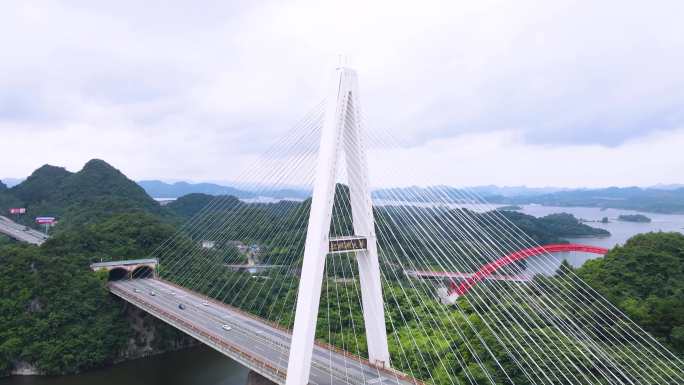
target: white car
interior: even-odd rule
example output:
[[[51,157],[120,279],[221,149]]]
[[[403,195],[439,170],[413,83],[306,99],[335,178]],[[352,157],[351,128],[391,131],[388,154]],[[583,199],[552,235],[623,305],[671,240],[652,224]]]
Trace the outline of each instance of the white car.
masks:
[[[156,292],[152,291],[149,292],[150,296],[156,296]]]
[[[170,291],[170,293],[169,294],[173,296],[174,296],[176,295],[175,291]]]
[[[227,331],[231,331],[232,329],[232,327],[228,325],[223,325],[222,328]]]
[[[134,290],[135,293],[140,293],[140,290],[136,288]]]
[[[201,305],[205,306],[209,306],[209,302],[207,301],[205,301],[201,303],[203,304]]]

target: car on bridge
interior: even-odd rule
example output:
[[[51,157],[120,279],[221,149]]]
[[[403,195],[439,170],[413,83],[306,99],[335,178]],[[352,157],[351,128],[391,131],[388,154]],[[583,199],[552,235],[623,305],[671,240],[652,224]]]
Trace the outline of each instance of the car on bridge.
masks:
[[[186,306],[185,305],[181,303],[181,304],[178,305],[178,308],[181,310],[185,310],[186,308]]]
[[[222,328],[227,331],[231,331],[232,329],[233,328],[229,325],[223,325]]]

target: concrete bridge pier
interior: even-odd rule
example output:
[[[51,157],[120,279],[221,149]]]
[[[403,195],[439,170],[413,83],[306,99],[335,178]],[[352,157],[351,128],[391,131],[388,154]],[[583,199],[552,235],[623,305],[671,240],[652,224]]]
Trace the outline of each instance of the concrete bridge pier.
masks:
[[[275,385],[277,384],[268,379],[264,377],[258,373],[254,371],[250,371],[248,375],[247,381],[246,385]]]

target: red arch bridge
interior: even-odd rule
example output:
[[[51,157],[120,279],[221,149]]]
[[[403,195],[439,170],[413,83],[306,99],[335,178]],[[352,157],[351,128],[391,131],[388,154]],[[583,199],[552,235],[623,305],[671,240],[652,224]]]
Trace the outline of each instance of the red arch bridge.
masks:
[[[460,283],[452,282],[448,290],[443,290],[440,294],[443,302],[448,303],[452,303],[459,297],[468,293],[478,282],[490,279],[516,281],[524,281],[521,279],[514,279],[518,276],[503,276],[493,275],[495,272],[503,267],[528,258],[549,253],[564,252],[581,252],[601,255],[605,255],[609,249],[588,245],[570,243],[568,244],[552,244],[528,248],[519,250],[506,255],[490,263],[483,265],[479,270],[472,274],[454,273],[441,273],[451,278],[459,275],[464,275],[464,279]]]

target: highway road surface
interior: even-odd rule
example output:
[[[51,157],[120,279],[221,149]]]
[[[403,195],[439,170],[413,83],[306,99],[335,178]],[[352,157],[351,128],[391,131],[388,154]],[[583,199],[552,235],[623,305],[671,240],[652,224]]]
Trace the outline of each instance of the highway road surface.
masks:
[[[14,222],[8,218],[0,215],[0,233],[4,234],[14,239],[36,245],[40,245],[47,240],[48,236],[43,233]]]
[[[285,383],[290,340],[291,336],[289,332],[229,306],[215,301],[208,301],[201,295],[157,279],[135,279],[122,281],[111,282],[109,287],[112,293],[187,333],[222,353],[279,384]],[[314,351],[310,380],[310,384],[319,385],[363,384],[386,385],[404,385],[421,383],[396,371],[375,368],[365,361],[329,349],[322,345],[316,345]]]

